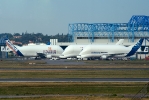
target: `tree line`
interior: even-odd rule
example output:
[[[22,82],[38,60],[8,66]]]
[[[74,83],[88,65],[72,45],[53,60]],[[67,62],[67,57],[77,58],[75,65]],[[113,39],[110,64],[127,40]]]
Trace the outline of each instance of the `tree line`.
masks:
[[[38,43],[47,43],[51,40],[49,39],[58,39],[58,42],[69,42],[68,38],[68,34],[62,34],[64,33],[60,34],[59,33],[55,35],[46,35],[48,34],[45,35],[41,33],[32,33],[24,32],[26,33],[22,32],[22,34],[18,33],[10,34],[12,33],[0,33],[0,37],[5,36],[6,36],[11,40],[15,41],[16,42],[21,42],[23,44],[28,44],[29,42]]]

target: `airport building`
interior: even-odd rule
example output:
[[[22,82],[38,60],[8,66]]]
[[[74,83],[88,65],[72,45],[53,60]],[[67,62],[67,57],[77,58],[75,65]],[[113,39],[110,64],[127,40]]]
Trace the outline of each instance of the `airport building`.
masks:
[[[127,22],[129,23],[73,23],[68,25],[68,30],[69,34],[68,39],[69,37],[69,43],[76,44],[101,44],[114,43],[118,41],[120,39],[125,39],[124,45],[130,45],[137,41],[138,39],[142,38],[146,38],[146,45],[149,45],[149,43],[147,42],[149,38],[149,16],[135,16],[135,15],[131,17],[131,19]],[[66,44],[64,43],[56,43],[60,45]],[[145,40],[143,44],[145,45]]]
[[[149,16],[139,15],[133,15],[127,23],[73,23],[68,25],[68,31],[69,35],[68,36],[69,42],[58,42],[58,40],[56,39],[50,39],[51,45],[60,45],[64,50],[68,45],[75,44],[77,45],[82,44],[87,44],[85,45],[92,44],[114,44],[120,39],[125,39],[123,45],[127,46],[132,45],[136,42],[141,38],[145,38],[145,40],[142,45],[142,51],[145,47],[149,47]],[[6,46],[5,45],[4,41],[0,41],[0,45],[2,46]],[[1,52],[0,55],[6,55]],[[0,38],[2,38],[1,36]]]
[[[8,57],[8,53],[6,52],[2,52],[4,48],[5,50],[6,48],[6,44],[4,38],[5,37],[0,37],[0,58],[7,58]]]
[[[77,44],[75,45],[84,44],[114,44],[120,39],[125,39],[123,45],[127,46],[132,45],[136,42],[141,38],[145,38],[145,40],[142,45],[141,49],[142,51],[146,48],[144,47],[149,47],[149,16],[139,15],[135,15],[133,16],[132,16],[128,22],[129,23],[73,23],[68,25],[69,39],[69,43],[57,42],[56,45],[59,45],[64,48],[69,45],[72,44]],[[142,58],[144,58],[144,55],[139,54],[141,55],[137,56],[139,55],[135,55],[138,57],[143,56]]]

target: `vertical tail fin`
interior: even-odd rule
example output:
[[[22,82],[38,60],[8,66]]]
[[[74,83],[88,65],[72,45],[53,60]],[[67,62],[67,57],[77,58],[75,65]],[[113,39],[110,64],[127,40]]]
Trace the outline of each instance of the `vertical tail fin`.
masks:
[[[122,45],[124,41],[124,39],[120,39],[115,45]]]
[[[11,43],[9,39],[5,39],[6,43],[6,44],[13,52],[19,56],[24,56],[15,46]]]
[[[136,52],[141,46],[143,42],[144,38],[143,38],[139,39],[139,41],[134,45],[129,47],[132,47],[131,51],[125,56],[130,56],[135,54]]]

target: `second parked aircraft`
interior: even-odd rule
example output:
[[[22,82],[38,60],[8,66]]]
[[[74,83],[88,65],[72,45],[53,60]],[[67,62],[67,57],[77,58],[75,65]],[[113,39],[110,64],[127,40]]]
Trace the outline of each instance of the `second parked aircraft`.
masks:
[[[140,39],[139,40],[139,41],[133,45],[128,47],[121,45],[89,45],[84,48],[80,53],[78,57],[77,55],[77,58],[84,58],[97,57],[101,57],[103,59],[107,59],[109,57],[129,57],[135,54],[137,50],[141,47],[142,44],[144,39],[142,38]]]
[[[64,51],[60,57],[61,58],[77,58],[77,57],[79,54],[87,45],[69,45]],[[114,45],[122,45],[124,40],[125,39],[121,39]],[[107,46],[109,46],[108,44]]]

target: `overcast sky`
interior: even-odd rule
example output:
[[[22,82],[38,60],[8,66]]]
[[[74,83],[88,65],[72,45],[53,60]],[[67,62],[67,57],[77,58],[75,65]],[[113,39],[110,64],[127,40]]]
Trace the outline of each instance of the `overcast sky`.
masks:
[[[57,34],[58,33],[62,33],[67,34],[68,32],[68,24],[71,23],[127,23],[133,14],[134,15],[145,15],[149,16],[149,0],[0,0],[0,33],[19,33],[26,32],[26,31],[30,33],[34,32],[35,33],[40,32],[44,34],[53,35]]]

